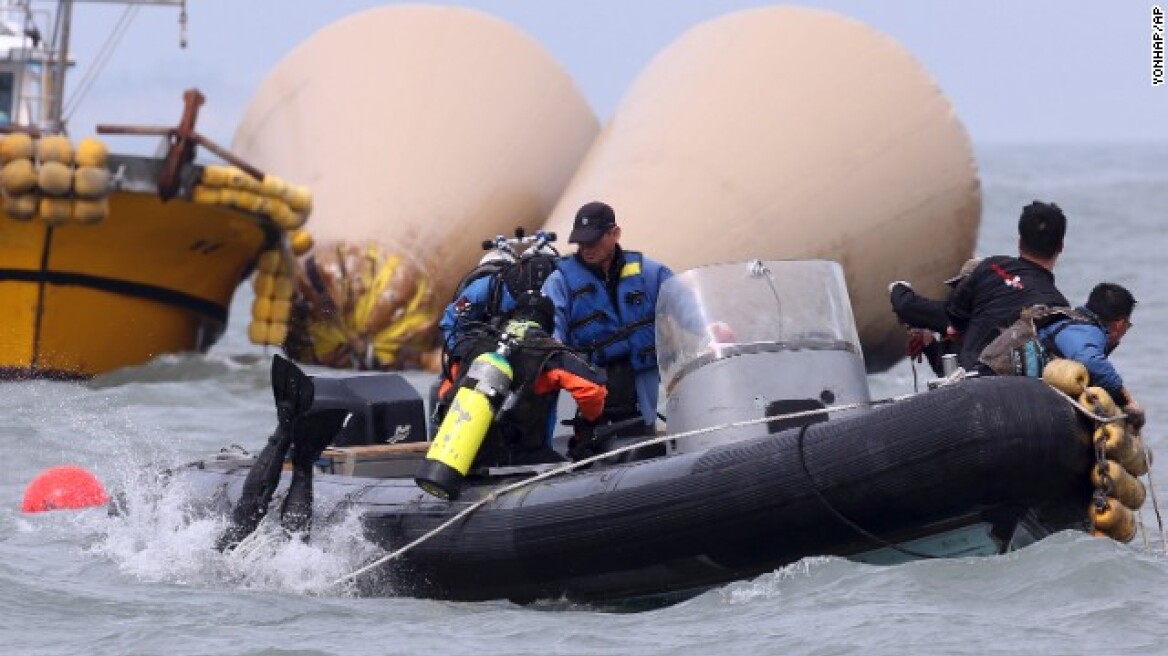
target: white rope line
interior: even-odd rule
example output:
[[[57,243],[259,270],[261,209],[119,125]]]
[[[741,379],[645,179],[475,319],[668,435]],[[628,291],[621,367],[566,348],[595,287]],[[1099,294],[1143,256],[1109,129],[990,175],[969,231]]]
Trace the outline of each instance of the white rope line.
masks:
[[[1139,532],[1143,539],[1145,553],[1151,553],[1151,546],[1150,541],[1147,535],[1147,531],[1144,516],[1143,507],[1142,505],[1138,512]]]
[[[793,419],[900,402],[917,395],[913,393],[872,401],[854,403],[727,423],[659,437],[635,443],[573,462],[495,490],[430,531],[400,548],[334,581],[331,585],[338,586],[401,556],[483,506],[497,500],[501,495],[574,470],[617,455],[654,445],[728,429],[751,426],[781,419]]]
[[[1126,420],[1129,416],[1122,412],[1117,412],[1116,414],[1108,416],[1095,414],[1094,409],[1086,407],[1075,398],[1048,383],[1048,387],[1058,393],[1069,403],[1087,417],[1101,423],[1111,423]]]
[[[1156,516],[1163,548],[1165,555],[1168,555],[1168,537],[1165,533],[1165,529],[1162,517],[1161,512],[1152,474],[1152,460],[1146,447],[1141,443],[1141,457],[1143,457],[1148,469],[1146,476],[1148,481],[1149,489],[1153,504],[1153,506]]]

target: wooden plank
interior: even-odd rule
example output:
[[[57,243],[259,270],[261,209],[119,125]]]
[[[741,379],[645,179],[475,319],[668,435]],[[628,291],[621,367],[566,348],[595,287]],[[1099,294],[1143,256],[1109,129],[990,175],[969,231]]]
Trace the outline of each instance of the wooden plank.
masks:
[[[323,451],[322,456],[343,459],[354,457],[360,459],[389,455],[405,455],[427,452],[430,446],[430,442],[410,442],[406,443],[369,445],[342,447],[331,447]]]

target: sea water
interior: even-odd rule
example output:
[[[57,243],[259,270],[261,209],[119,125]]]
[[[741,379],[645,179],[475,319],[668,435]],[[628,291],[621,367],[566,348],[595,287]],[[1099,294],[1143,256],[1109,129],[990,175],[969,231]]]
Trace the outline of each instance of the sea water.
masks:
[[[632,614],[554,601],[523,608],[507,602],[455,603],[400,598],[357,599],[332,583],[379,552],[360,538],[355,520],[317,536],[312,544],[260,542],[249,553],[226,557],[210,549],[221,525],[212,519],[189,520],[183,489],[162,491],[153,473],[233,445],[258,451],[274,422],[268,371],[270,354],[248,344],[244,333],[251,292],[242,287],[233,304],[231,325],[225,339],[206,356],[169,356],[81,384],[38,381],[2,384],[0,397],[0,654],[166,655],[419,654],[645,655],[652,654],[1075,654],[1168,653],[1168,559],[1151,501],[1142,513],[1147,532],[1127,546],[1069,531],[1007,556],[875,566],[816,556],[753,579],[726,585],[674,606]],[[1168,458],[1168,393],[1164,391],[1168,302],[1164,263],[1168,244],[1168,145],[984,146],[977,151],[985,201],[978,254],[1015,253],[1018,210],[1033,199],[1057,201],[1070,216],[1066,250],[1057,267],[1058,285],[1073,302],[1081,302],[1095,282],[1110,280],[1130,287],[1139,301],[1132,329],[1112,358],[1148,412],[1147,440]],[[132,498],[140,512],[112,519],[101,509],[24,516],[18,511],[24,488],[39,471],[60,464],[80,464]],[[869,379],[874,398],[904,394],[913,388],[913,370],[906,362]],[[1164,467],[1153,467],[1153,482],[1162,502],[1168,486]],[[430,377],[412,373],[412,381],[424,388]]]

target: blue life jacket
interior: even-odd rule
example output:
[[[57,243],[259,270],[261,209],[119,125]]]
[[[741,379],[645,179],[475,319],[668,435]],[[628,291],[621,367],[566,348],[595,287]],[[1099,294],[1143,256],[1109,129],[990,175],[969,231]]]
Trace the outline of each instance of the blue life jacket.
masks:
[[[599,366],[627,359],[635,372],[655,370],[657,366],[654,323],[657,288],[646,284],[646,276],[642,273],[643,259],[639,252],[623,250],[624,262],[620,272],[616,290],[617,306],[614,308],[605,283],[575,257],[561,258],[556,265],[565,278],[569,291],[568,323],[565,343],[588,354],[590,361]]]

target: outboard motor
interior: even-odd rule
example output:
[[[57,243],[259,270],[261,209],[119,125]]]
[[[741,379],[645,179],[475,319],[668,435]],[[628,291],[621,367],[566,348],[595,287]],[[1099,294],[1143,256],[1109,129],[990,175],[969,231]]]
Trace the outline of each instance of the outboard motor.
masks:
[[[413,386],[399,373],[378,373],[335,377],[314,376],[315,397],[308,415],[327,410],[340,409],[348,410],[351,414],[350,420],[331,443],[335,446],[352,446],[414,442],[423,442],[427,440],[425,408],[423,399]]]
[[[864,411],[857,409],[828,413],[815,411],[834,406],[869,402],[865,365],[841,266],[832,261],[754,261],[745,263],[705,266],[674,276],[663,285],[657,302],[656,335],[659,368],[666,395],[665,410],[670,434],[756,419],[756,423],[677,440],[671,446],[672,452],[691,452]]]

